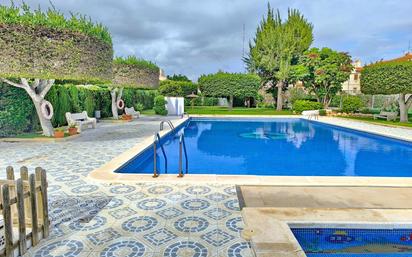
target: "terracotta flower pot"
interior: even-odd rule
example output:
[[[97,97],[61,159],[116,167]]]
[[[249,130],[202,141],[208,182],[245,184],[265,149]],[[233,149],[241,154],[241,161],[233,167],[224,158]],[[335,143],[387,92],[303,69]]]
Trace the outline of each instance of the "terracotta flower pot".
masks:
[[[55,131],[54,136],[56,138],[64,138],[64,131]]]
[[[68,131],[70,136],[76,135],[77,134],[77,130],[79,130],[75,127],[73,128],[69,128]]]
[[[126,115],[125,113],[122,117],[123,120],[132,120],[132,115]]]

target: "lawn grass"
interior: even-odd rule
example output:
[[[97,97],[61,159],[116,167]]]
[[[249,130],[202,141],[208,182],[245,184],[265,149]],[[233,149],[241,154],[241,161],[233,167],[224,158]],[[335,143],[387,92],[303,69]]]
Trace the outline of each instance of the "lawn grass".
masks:
[[[237,107],[230,110],[226,107],[208,106],[199,106],[191,107],[185,106],[185,110],[188,114],[207,115],[293,115],[293,112],[289,110],[278,111],[272,108],[243,108]]]
[[[32,132],[34,133],[25,133],[13,136],[13,138],[29,139],[36,138],[50,138],[48,137],[47,137],[41,134],[42,133],[38,133]]]
[[[380,119],[374,120],[373,118],[365,117],[359,117],[343,116],[339,116],[342,118],[351,119],[355,120],[362,121],[375,124],[392,126],[405,127],[412,128],[412,120],[410,117],[409,122],[410,123],[401,123],[398,121],[389,121]]]
[[[155,115],[155,113],[153,109],[149,109],[141,111],[141,114],[146,115]]]

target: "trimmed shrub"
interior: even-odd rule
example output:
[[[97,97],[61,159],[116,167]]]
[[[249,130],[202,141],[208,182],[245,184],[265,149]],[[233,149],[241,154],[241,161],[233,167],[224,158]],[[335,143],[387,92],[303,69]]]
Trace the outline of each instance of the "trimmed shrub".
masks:
[[[322,116],[327,116],[327,113],[325,109],[321,109],[320,111],[319,109],[319,115]]]
[[[257,75],[236,73],[229,73],[219,72],[215,74],[204,75],[199,78],[199,86],[202,92],[205,96],[218,97],[227,97],[232,96],[240,98],[253,97],[257,97],[259,86],[260,88],[260,79]]]
[[[311,110],[319,110],[323,107],[321,103],[307,100],[296,100],[293,105],[293,110],[298,113],[302,113],[302,111]]]
[[[162,95],[159,95],[155,97],[154,102],[154,106],[153,108],[156,114],[161,115],[167,115],[168,113],[166,109],[165,104],[168,102],[163,98],[166,98]]]
[[[357,96],[347,96],[342,99],[342,111],[347,113],[351,113],[359,111],[363,106],[363,103],[361,98]]]
[[[194,92],[195,94],[197,91],[197,84],[191,82],[183,81],[164,80],[160,82],[159,93],[165,96],[175,96],[184,97]]]
[[[0,56],[2,60],[0,64],[0,76],[8,78],[32,78],[65,80],[81,82],[108,82],[112,80],[112,67],[113,51],[111,37],[107,29],[99,24],[95,24],[85,17],[72,15],[71,18],[66,19],[63,14],[51,8],[46,12],[30,10],[24,3],[22,7],[0,5]]]
[[[134,107],[136,111],[142,112],[144,109],[144,107],[142,103],[136,103]]]
[[[144,88],[157,88],[159,85],[159,73],[160,71],[158,66],[152,62],[141,59],[134,56],[129,56],[125,58],[119,57],[115,58],[113,62],[113,71],[114,75],[113,84],[119,86],[126,86]]]

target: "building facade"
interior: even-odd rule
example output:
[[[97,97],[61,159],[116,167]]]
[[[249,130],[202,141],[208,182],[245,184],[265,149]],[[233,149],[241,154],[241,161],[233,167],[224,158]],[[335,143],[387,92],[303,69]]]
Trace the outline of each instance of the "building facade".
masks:
[[[350,75],[348,80],[346,82],[342,83],[342,91],[345,93],[353,95],[360,94],[361,92],[360,76],[361,76],[362,65],[360,60],[355,60],[352,64],[354,68],[353,69]]]

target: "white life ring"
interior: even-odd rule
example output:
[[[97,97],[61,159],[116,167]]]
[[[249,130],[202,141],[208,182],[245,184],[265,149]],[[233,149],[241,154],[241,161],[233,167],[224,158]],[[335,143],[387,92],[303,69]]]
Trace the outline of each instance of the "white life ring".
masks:
[[[44,100],[41,105],[41,109],[42,115],[44,118],[49,120],[52,119],[54,112],[52,104],[48,101]]]
[[[117,101],[117,108],[121,110],[122,109],[125,107],[124,101],[121,99]]]

